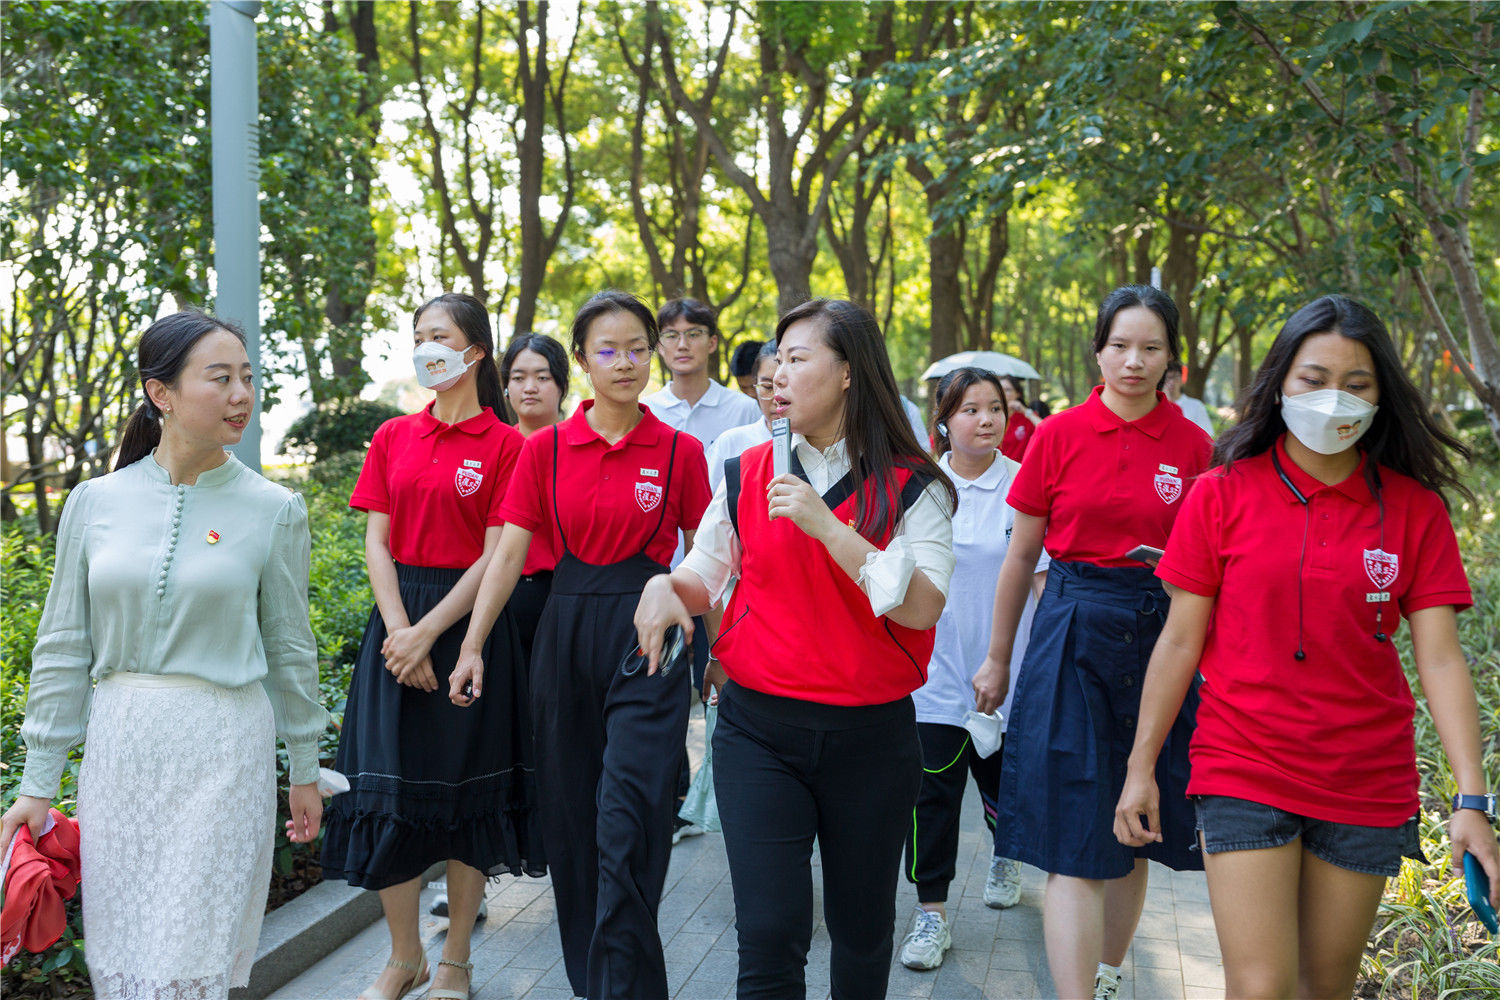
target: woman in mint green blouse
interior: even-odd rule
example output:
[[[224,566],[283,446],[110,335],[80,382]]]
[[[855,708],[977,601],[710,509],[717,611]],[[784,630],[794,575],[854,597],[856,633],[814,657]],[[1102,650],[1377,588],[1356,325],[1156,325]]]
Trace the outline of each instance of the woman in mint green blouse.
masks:
[[[84,932],[91,978],[100,998],[211,998],[247,982],[266,898],[275,821],[275,735],[286,743],[291,770],[289,839],[304,843],[318,836],[317,741],[328,719],[317,699],[317,658],[308,615],[309,532],[302,498],[251,471],[223,449],[238,442],[253,406],[254,390],[243,334],[211,316],[189,310],[156,321],[142,337],[137,361],[146,397],[127,426],[114,472],[73,488],[58,528],[56,565],[35,648],[23,738],[29,748],[17,800],[3,815],[0,848],[24,822],[38,833],[72,747],[87,739],[76,806],[81,831]]]

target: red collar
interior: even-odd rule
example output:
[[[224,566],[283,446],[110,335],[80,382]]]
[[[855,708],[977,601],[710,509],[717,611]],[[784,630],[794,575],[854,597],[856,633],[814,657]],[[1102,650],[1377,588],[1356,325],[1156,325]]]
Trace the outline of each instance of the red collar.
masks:
[[[1155,392],[1156,404],[1150,412],[1133,421],[1124,420],[1102,402],[1103,385],[1095,386],[1087,400],[1082,404],[1088,413],[1092,427],[1100,433],[1128,428],[1138,429],[1152,438],[1159,439],[1173,418],[1180,415],[1180,411],[1174,412],[1173,408],[1163,405],[1169,401],[1159,389]]]
[[[481,405],[480,414],[454,424],[446,424],[435,417],[432,412],[435,405],[435,399],[420,411],[420,417],[423,428],[422,437],[452,429],[475,436],[481,436],[501,422],[491,409]]]
[[[1376,502],[1365,476],[1367,455],[1361,448],[1359,463],[1354,471],[1344,480],[1336,484],[1326,484],[1316,479],[1302,469],[1290,458],[1285,446],[1286,431],[1274,443],[1273,448],[1282,470],[1303,495],[1310,498],[1320,490],[1331,489],[1338,491],[1349,499],[1362,505],[1370,505]],[[1285,491],[1289,502],[1299,502],[1289,491]]]
[[[614,447],[633,445],[652,446],[658,443],[670,430],[646,405],[636,403],[643,417]],[[582,402],[574,414],[558,425],[563,441],[571,445],[583,445],[596,441],[607,444],[599,433],[589,425],[585,414],[594,406],[595,400],[587,399]]]

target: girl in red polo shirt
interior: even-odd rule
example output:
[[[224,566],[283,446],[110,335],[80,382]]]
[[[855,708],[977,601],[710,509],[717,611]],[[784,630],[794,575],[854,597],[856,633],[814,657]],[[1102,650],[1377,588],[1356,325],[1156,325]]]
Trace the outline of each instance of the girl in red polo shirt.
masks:
[[[1167,367],[1179,356],[1178,311],[1169,296],[1150,286],[1128,286],[1114,290],[1100,306],[1092,342],[1104,383],[1083,403],[1041,424],[1007,498],[1018,513],[996,592],[989,654],[973,681],[978,709],[987,713],[1002,703],[1009,685],[1012,645],[1042,546],[1053,559],[1016,684],[1002,762],[996,853],[1048,871],[1044,913],[1044,936],[1051,972],[1062,997],[1112,996],[1144,902],[1148,857],[1180,870],[1202,866],[1193,849],[1192,815],[1185,802],[1164,817],[1165,842],[1140,851],[1124,847],[1112,835],[1113,810],[1133,738],[1141,679],[1166,613],[1167,599],[1138,546],[1164,547],[1186,491],[1208,463],[1212,443],[1160,391]],[[1180,791],[1185,784],[1192,708],[1188,704],[1174,729],[1172,751],[1163,758],[1163,780]]]
[[[1280,332],[1247,395],[1243,420],[1218,446],[1219,467],[1203,477],[1185,507],[1157,572],[1174,594],[1169,618],[1147,675],[1135,743],[1115,822],[1121,842],[1134,845],[1158,839],[1159,795],[1152,774],[1159,746],[1195,673],[1203,677],[1188,792],[1195,797],[1210,894],[1229,995],[1238,997],[1349,996],[1387,878],[1399,872],[1403,856],[1419,857],[1412,695],[1392,640],[1403,616],[1409,621],[1417,672],[1460,795],[1449,824],[1455,866],[1471,851],[1490,875],[1493,903],[1500,906],[1500,864],[1483,770],[1476,699],[1454,618],[1472,599],[1441,491],[1462,488],[1450,454],[1468,454],[1429,414],[1378,317],[1353,300],[1333,294],[1295,312]]]
[[[834,996],[884,997],[891,959],[895,893],[902,848],[920,782],[922,761],[911,692],[923,684],[953,564],[951,521],[956,492],[919,445],[902,408],[877,321],[850,302],[815,300],[789,311],[777,325],[776,416],[789,418],[793,442],[787,474],[774,475],[773,443],[760,444],[729,463],[694,547],[672,576],[650,581],[636,616],[641,644],[653,662],[670,623],[689,628],[689,614],[706,612],[738,575],[713,651],[730,679],[721,692],[713,750],[716,789],[735,898],[740,998],[801,996],[813,922],[810,856],[815,837],[822,853],[825,919],[832,941],[831,977]]]
[[[506,526],[479,592],[462,656],[448,687],[455,705],[482,705],[492,689],[483,639],[520,577],[534,533],[548,538],[558,559],[533,649],[533,708],[542,814],[566,969],[573,993],[596,1000],[656,1000],[667,997],[665,961],[655,920],[668,864],[678,762],[686,732],[691,671],[682,668],[667,676],[622,670],[622,655],[636,645],[631,617],[648,578],[665,573],[681,528],[691,538],[710,496],[702,446],[690,435],[673,431],[639,403],[658,336],[654,314],[635,296],[608,290],[586,302],[572,324],[572,352],[596,392],[567,420],[526,440],[503,509]]]
[[[518,334],[509,342],[500,362],[499,369],[504,398],[515,418],[515,427],[523,438],[559,422],[562,416],[561,407],[568,388],[568,364],[566,350],[553,338],[539,334]],[[536,629],[549,594],[556,558],[546,537],[534,535],[522,574],[506,610],[515,626],[521,651],[520,669],[516,673],[515,723],[511,737],[518,759],[530,760],[533,737],[529,705],[529,666]],[[525,812],[529,825],[527,858],[529,866],[539,871],[546,862],[539,810]],[[429,912],[441,916],[449,916],[447,895],[443,893],[436,898]],[[479,920],[486,918],[485,906],[481,903]]]
[[[330,802],[321,858],[325,875],[379,891],[392,943],[389,964],[363,997],[398,997],[429,978],[417,924],[421,874],[436,861],[446,860],[450,925],[433,986],[449,991],[470,986],[469,943],[486,876],[544,872],[526,837],[531,800],[529,748],[517,739],[520,649],[508,616],[487,634],[486,647],[496,675],[491,698],[478,714],[455,707],[445,695],[470,609],[501,532],[500,504],[522,445],[520,435],[500,421],[501,398],[490,324],[484,305],[471,296],[449,292],[422,305],[413,316],[417,381],[438,394],[422,412],[388,421],[375,434],[349,505],[367,512],[366,557],[375,603],[354,670],[335,765],[352,787]]]
[[[1014,376],[1002,375],[999,379],[1004,390],[1007,418],[999,449],[1004,456],[1018,462],[1022,461],[1027,448],[1034,436],[1038,423],[1027,408],[1020,380]]]
[[[516,428],[525,439],[555,425],[562,419],[561,407],[569,385],[567,350],[556,340],[544,334],[517,334],[508,345],[501,362],[500,373],[506,399],[516,416]],[[507,607],[517,624],[524,654],[529,661],[537,626],[550,589],[552,572],[557,562],[548,533],[534,533],[523,569]]]

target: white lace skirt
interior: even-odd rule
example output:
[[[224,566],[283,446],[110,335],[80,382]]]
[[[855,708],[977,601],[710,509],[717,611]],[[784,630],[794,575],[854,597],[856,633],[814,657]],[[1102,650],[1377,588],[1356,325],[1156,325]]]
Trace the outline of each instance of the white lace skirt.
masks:
[[[78,817],[80,826],[85,950],[95,993],[102,1000],[209,1000],[226,997],[230,986],[246,985],[255,952],[269,885],[275,818],[275,737],[271,706],[259,683],[231,690],[192,677],[112,674],[95,689],[79,782]]]

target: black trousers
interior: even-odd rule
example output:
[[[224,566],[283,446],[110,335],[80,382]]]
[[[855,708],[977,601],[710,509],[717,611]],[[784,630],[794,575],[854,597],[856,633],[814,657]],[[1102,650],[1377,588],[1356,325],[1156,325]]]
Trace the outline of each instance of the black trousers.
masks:
[[[715,784],[734,892],[739,952],[738,998],[805,999],[805,966],[813,928],[812,845],[818,839],[824,875],[824,914],[831,940],[831,983],[834,1000],[868,1000],[885,996],[892,953],[895,894],[903,842],[920,781],[921,761],[911,699],[881,705],[843,708],[769,696],[730,683],[721,697],[713,747]]]
[[[993,839],[1003,749],[984,759],[975,752],[967,731],[961,726],[918,722],[917,729],[923,756],[923,775],[906,845],[904,870],[907,880],[916,884],[919,902],[929,903],[947,902],[948,889],[955,876],[962,805],[967,777],[971,775],[980,794],[986,823]]]
[[[561,593],[554,587],[538,629],[532,687],[542,816],[566,969],[573,993],[594,1000],[666,1000],[668,988],[657,916],[669,860],[676,775],[686,733],[689,672],[681,669],[670,676],[623,675],[618,668],[624,651],[636,643],[632,619],[640,594],[584,595]]]

